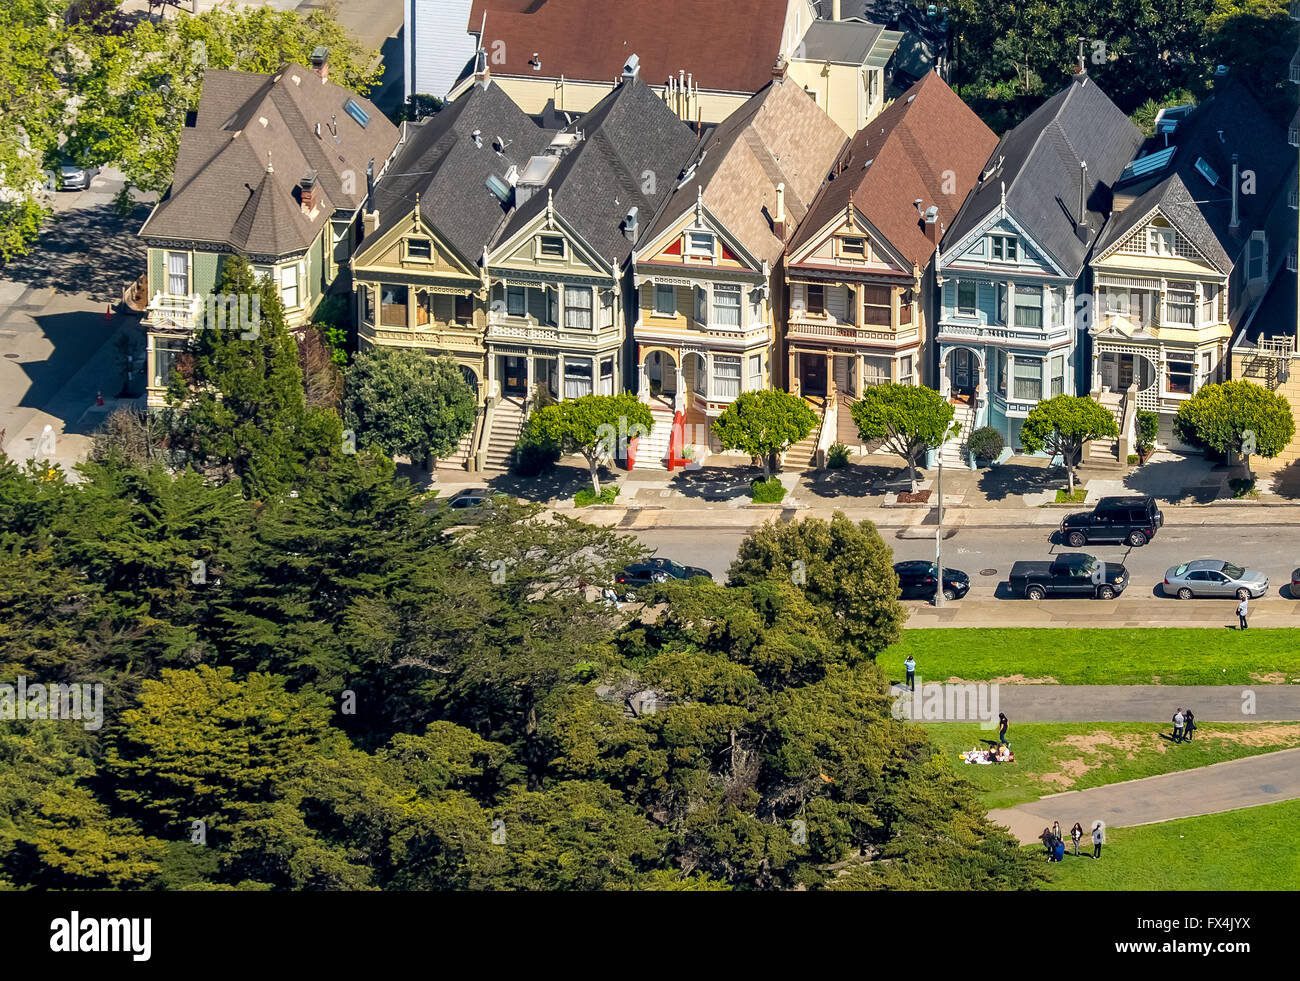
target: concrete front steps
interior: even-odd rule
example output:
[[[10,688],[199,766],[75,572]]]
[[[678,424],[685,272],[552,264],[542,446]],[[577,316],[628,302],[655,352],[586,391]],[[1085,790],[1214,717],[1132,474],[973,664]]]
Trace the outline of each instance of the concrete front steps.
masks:
[[[946,469],[970,469],[966,449],[966,443],[974,427],[974,412],[971,406],[961,403],[954,403],[954,419],[961,427],[957,435],[943,444],[939,450],[939,458]]]
[[[495,406],[491,429],[488,437],[484,467],[485,470],[505,470],[509,468],[510,458],[521,431],[524,419],[523,404],[515,399],[501,398]]]
[[[447,456],[436,461],[436,470],[458,470],[463,471],[472,469],[472,464],[470,459],[474,430],[472,428],[460,441],[455,451]]]
[[[786,471],[808,470],[811,465],[813,456],[815,454],[824,412],[822,400],[807,399],[808,403],[817,417],[818,423],[813,428],[808,438],[792,446],[786,451],[782,460],[782,469]]]
[[[665,470],[674,416],[673,409],[653,399],[649,405],[655,423],[650,434],[638,438],[634,470]]]

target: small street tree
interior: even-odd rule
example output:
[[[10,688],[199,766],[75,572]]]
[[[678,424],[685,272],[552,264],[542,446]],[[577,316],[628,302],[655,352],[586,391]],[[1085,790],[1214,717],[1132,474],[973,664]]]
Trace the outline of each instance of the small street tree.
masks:
[[[817,423],[817,416],[803,399],[781,390],[762,390],[742,393],[714,422],[713,431],[724,448],[739,450],[761,459],[765,481],[771,478],[774,458],[790,446],[807,438]]]
[[[356,432],[358,446],[375,446],[390,455],[408,455],[416,464],[426,464],[455,450],[460,440],[473,428],[478,402],[455,360],[449,357],[434,358],[418,350],[378,348],[358,354],[346,374],[344,388],[344,423]]]
[[[867,388],[861,398],[851,406],[850,412],[864,441],[882,440],[885,447],[907,461],[912,490],[917,491],[917,463],[922,454],[941,445],[960,431],[960,424],[954,421],[954,408],[935,390],[922,386],[887,383]]]
[[[1204,386],[1190,399],[1182,403],[1173,422],[1174,431],[1180,439],[1195,446],[1206,447],[1220,453],[1236,452],[1243,456],[1249,473],[1249,457],[1257,453],[1267,458],[1273,458],[1290,443],[1295,434],[1295,423],[1289,403],[1284,396],[1248,381],[1240,380]]]
[[[1031,452],[1047,451],[1053,454],[1060,454],[1067,471],[1069,493],[1074,492],[1074,470],[1079,461],[1084,444],[1093,439],[1119,436],[1118,429],[1112,413],[1090,397],[1061,394],[1040,402],[1031,410],[1022,427],[1020,437],[1022,445]]]
[[[551,404],[536,410],[529,418],[527,436],[546,439],[561,446],[562,452],[582,454],[588,465],[594,492],[598,498],[601,491],[598,474],[600,463],[614,455],[617,442],[650,433],[654,426],[654,420],[649,408],[630,393],[615,395],[588,395]]]

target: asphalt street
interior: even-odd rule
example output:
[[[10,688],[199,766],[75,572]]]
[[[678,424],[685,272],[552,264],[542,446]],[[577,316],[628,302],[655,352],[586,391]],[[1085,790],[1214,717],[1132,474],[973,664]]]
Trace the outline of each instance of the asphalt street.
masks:
[[[1015,560],[1047,560],[1061,551],[1086,551],[1109,563],[1118,562],[1128,567],[1133,585],[1123,593],[1118,602],[1164,597],[1157,587],[1168,568],[1195,558],[1222,558],[1268,574],[1270,584],[1267,596],[1288,598],[1291,571],[1300,566],[1300,532],[1291,524],[1262,524],[1257,522],[1230,527],[1166,527],[1144,547],[1093,545],[1074,550],[1054,540],[1046,529],[957,528],[943,543],[945,567],[960,569],[972,577],[971,599],[993,599]],[[656,554],[708,569],[722,582],[741,542],[749,534],[748,528],[701,526],[701,528],[663,527],[634,531],[643,543],[657,550]],[[894,530],[881,531],[896,560],[933,558],[936,552],[934,538],[901,538]]]

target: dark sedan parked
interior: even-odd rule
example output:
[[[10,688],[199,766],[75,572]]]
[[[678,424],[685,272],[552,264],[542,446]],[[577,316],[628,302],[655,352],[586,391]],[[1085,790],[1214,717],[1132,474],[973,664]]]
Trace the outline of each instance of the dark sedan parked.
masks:
[[[707,570],[699,567],[687,566],[665,558],[655,558],[642,563],[630,565],[616,575],[615,582],[620,599],[635,601],[635,588],[665,582],[669,579],[687,580],[702,576],[712,581],[712,574]]]
[[[937,572],[936,563],[924,560],[914,560],[897,563],[893,567],[899,579],[900,587],[900,599],[916,598],[933,600],[936,594]],[[945,567],[943,571],[944,599],[949,600],[961,599],[970,589],[970,576],[961,570]]]

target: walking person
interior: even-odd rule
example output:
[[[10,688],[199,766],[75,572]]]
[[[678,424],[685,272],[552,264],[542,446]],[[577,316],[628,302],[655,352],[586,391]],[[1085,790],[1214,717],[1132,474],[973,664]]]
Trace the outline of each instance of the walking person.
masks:
[[[1073,854],[1077,857],[1080,842],[1084,832],[1082,825],[1077,820],[1071,829],[1071,835],[1073,843]]]
[[[1244,630],[1248,628],[1248,624],[1247,620],[1248,614],[1248,602],[1247,598],[1242,598],[1237,607],[1236,611],[1239,621],[1239,629]]]
[[[906,672],[906,683],[911,691],[915,692],[915,662],[913,657],[909,654],[905,660],[904,665]]]
[[[1093,859],[1099,859],[1101,855],[1102,846],[1104,842],[1104,834],[1103,823],[1100,821],[1096,821],[1093,826],[1091,834],[1094,847]]]
[[[1009,745],[1006,736],[1009,725],[1007,717],[1003,713],[999,713],[999,743],[1003,745]]]
[[[1063,842],[1063,838],[1059,822],[1054,820],[1052,826],[1052,834],[1054,839],[1058,842]]]
[[[1181,708],[1178,708],[1173,718],[1173,742],[1180,743],[1183,741],[1185,728],[1185,717]]]
[[[1192,740],[1195,727],[1195,718],[1191,709],[1184,710],[1185,730],[1184,738],[1188,741]]]

